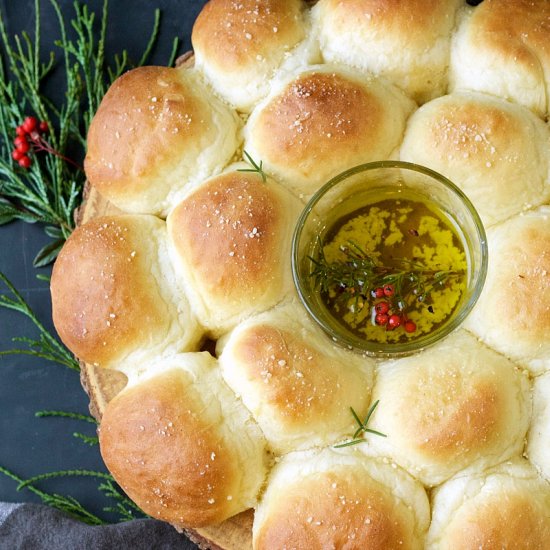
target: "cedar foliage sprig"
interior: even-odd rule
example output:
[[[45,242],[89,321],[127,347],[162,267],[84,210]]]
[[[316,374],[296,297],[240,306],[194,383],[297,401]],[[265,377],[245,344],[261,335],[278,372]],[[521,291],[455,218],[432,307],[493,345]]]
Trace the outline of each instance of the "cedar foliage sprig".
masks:
[[[12,295],[0,294],[0,307],[10,309],[19,313],[29,318],[38,330],[38,335],[37,339],[25,337],[13,337],[13,341],[27,346],[8,350],[4,350],[0,351],[0,356],[17,354],[22,355],[28,355],[63,365],[75,371],[79,371],[80,367],[78,362],[75,358],[45,327],[28,304],[14,286],[2,272],[0,272],[0,279],[7,287]]]
[[[89,477],[98,478],[104,480],[98,485],[98,489],[106,497],[115,501],[115,506],[107,506],[103,508],[104,512],[118,514],[118,522],[128,521],[140,517],[147,517],[144,512],[118,489],[112,476],[103,472],[84,470],[65,470],[44,474],[25,480],[6,468],[0,466],[0,472],[19,484],[17,490],[27,489],[40,498],[43,504],[57,509],[66,513],[70,516],[89,525],[103,525],[109,523],[88,510],[74,497],[61,495],[56,493],[49,493],[36,487],[36,483],[60,477]]]
[[[10,40],[3,17],[0,12],[0,35],[5,59],[0,60],[0,225],[18,219],[30,223],[40,222],[45,225],[45,232],[53,240],[39,251],[34,261],[35,266],[47,265],[54,260],[64,242],[75,227],[74,211],[81,201],[86,176],[77,164],[66,162],[66,158],[76,158],[79,162],[85,155],[87,129],[109,85],[126,70],[133,67],[126,50],[114,57],[114,67],[107,66],[105,59],[105,42],[107,26],[108,0],[104,0],[100,22],[96,25],[96,15],[85,5],[74,2],[74,16],[67,25],[57,0],[48,0],[57,17],[60,39],[53,43],[61,54],[64,77],[64,102],[58,107],[44,89],[46,79],[52,75],[59,64],[55,54],[52,50],[44,63],[41,39],[40,0],[35,0],[35,24],[33,37],[24,32]],[[50,150],[56,153],[34,155],[32,164],[27,168],[19,167],[13,160],[10,152],[15,130],[29,114],[46,123],[48,128],[47,142]],[[160,12],[156,9],[152,33],[138,65],[146,64],[158,36]],[[179,41],[174,39],[170,63],[174,60]],[[67,34],[71,28],[76,38],[70,39]]]
[[[37,488],[32,484],[27,484],[25,488],[40,498],[43,504],[50,506],[66,513],[70,516],[83,522],[90,525],[101,525],[107,523],[94,514],[85,509],[79,501],[70,496],[65,496],[54,493],[48,493]],[[0,472],[19,484],[26,482],[17,475],[4,467],[0,466]]]

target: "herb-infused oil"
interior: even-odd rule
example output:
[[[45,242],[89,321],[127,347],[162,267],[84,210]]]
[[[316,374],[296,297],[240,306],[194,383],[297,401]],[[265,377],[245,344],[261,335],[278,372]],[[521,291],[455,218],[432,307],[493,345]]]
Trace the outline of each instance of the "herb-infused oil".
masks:
[[[343,214],[336,209],[323,234],[316,239],[310,257],[312,267],[311,276],[320,294],[321,300],[331,315],[348,330],[358,337],[381,343],[396,343],[409,341],[436,330],[452,316],[462,299],[467,283],[467,259],[464,245],[448,215],[434,203],[420,199],[412,194],[386,193],[378,200],[371,200],[352,211]]]

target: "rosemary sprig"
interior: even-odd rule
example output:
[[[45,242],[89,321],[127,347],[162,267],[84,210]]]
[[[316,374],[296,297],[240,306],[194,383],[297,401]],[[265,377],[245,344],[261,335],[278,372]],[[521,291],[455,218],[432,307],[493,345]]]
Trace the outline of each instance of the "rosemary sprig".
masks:
[[[262,179],[263,183],[267,183],[267,176],[263,169],[263,161],[260,160],[259,165],[245,149],[244,149],[243,154],[246,158],[248,163],[252,166],[252,168],[240,169],[236,171],[243,172],[247,172],[258,173]]]
[[[379,400],[377,400],[370,408],[363,422],[361,420],[355,410],[350,406],[350,410],[355,420],[358,425],[357,429],[353,435],[351,440],[334,446],[336,448],[342,448],[358,444],[364,442],[366,439],[358,437],[364,433],[371,433],[383,437],[387,437],[387,435],[381,432],[372,429],[368,427],[368,424],[372,415],[379,404]]]
[[[331,301],[351,305],[351,309],[356,312],[374,299],[373,290],[391,284],[393,296],[392,300],[401,312],[405,312],[413,300],[424,302],[435,288],[443,288],[447,282],[460,276],[463,272],[452,270],[432,270],[420,263],[406,259],[395,258],[392,266],[382,265],[353,241],[349,241],[346,246],[341,246],[340,251],[344,254],[344,259],[331,262],[327,260],[324,250],[324,244],[319,237],[318,246],[318,257],[307,256],[314,266],[310,274],[313,279],[315,287]]]
[[[0,356],[16,354],[28,355],[36,357],[60,364],[76,371],[80,370],[78,362],[72,354],[45,328],[31,308],[14,286],[7,278],[4,274],[0,272],[0,279],[8,288],[12,295],[10,296],[4,294],[0,295],[0,307],[11,309],[28,317],[39,331],[38,339],[23,337],[13,338],[13,341],[26,344],[27,348],[16,348],[9,350],[4,350],[0,351]]]
[[[62,245],[75,227],[73,212],[81,201],[86,176],[78,165],[85,154],[87,129],[109,85],[126,70],[136,65],[130,63],[126,50],[115,56],[114,67],[106,66],[104,53],[107,28],[108,1],[104,0],[99,28],[96,28],[96,15],[85,5],[74,3],[74,17],[66,24],[57,0],[48,0],[58,19],[60,39],[53,43],[61,53],[64,78],[64,102],[59,108],[44,89],[45,79],[54,73],[58,65],[55,53],[50,52],[46,63],[42,62],[41,25],[41,1],[35,0],[35,25],[33,39],[26,31],[10,40],[3,17],[0,12],[0,37],[4,54],[4,62],[0,62],[0,225],[17,219],[30,223],[41,222],[53,241],[39,252],[35,259],[35,266],[43,266],[54,260]],[[26,168],[21,167],[11,158],[11,146],[15,130],[28,114],[35,116],[47,124],[49,131],[41,149],[47,153],[33,154],[32,164]],[[147,62],[158,36],[160,12],[156,9],[152,32],[139,65]],[[173,45],[172,62],[179,43],[176,38]],[[75,32],[75,39],[68,39],[69,26]],[[66,159],[77,159],[74,163]]]

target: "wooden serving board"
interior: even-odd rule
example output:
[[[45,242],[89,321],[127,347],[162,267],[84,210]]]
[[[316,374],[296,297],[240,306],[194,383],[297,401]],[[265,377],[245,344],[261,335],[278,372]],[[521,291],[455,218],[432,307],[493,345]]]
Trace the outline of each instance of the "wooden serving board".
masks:
[[[252,531],[253,511],[249,510],[230,518],[218,526],[196,529],[185,529],[187,536],[203,550],[252,550]],[[95,367],[89,364],[81,363],[81,382],[90,399],[90,412],[99,422],[108,402],[112,399],[126,386],[127,380],[124,374],[117,371]],[[84,202],[76,214],[76,221],[78,225],[85,223],[91,219],[106,215],[120,214],[123,213],[88,185],[84,194]],[[194,63],[193,52],[188,52],[176,60],[176,67],[192,67]]]
[[[217,526],[191,530],[185,530],[188,537],[202,549],[219,550],[252,550],[252,537],[251,533],[253,517],[253,511],[249,510],[231,518]],[[95,367],[89,364],[81,363],[81,382],[90,399],[90,412],[99,422],[108,402],[112,399],[126,386],[127,380],[124,374],[113,370]],[[77,223],[82,224],[94,218],[105,215],[120,214],[120,210],[104,199],[93,189],[88,188],[85,194],[85,200],[77,214]]]

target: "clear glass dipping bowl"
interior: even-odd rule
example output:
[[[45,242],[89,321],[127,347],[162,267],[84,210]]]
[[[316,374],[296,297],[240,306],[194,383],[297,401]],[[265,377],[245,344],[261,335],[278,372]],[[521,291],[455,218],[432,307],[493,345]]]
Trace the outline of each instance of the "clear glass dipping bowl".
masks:
[[[421,350],[439,341],[460,326],[475,304],[482,290],[486,277],[488,258],[486,234],[480,218],[471,202],[457,186],[440,174],[423,166],[399,161],[380,161],[357,166],[344,172],[330,180],[309,200],[297,223],[292,242],[292,269],[294,281],[299,296],[308,313],[334,341],[348,348],[371,356],[384,357],[407,355]],[[339,212],[339,218],[373,202],[373,196],[382,196],[388,192],[405,194],[412,193],[420,199],[425,198],[440,208],[454,227],[464,247],[467,259],[466,289],[454,311],[445,322],[431,332],[420,335],[406,342],[392,343],[382,343],[359,337],[344,326],[326,307],[311,275],[313,267],[312,256],[316,240],[323,237],[335,221],[334,210]]]

